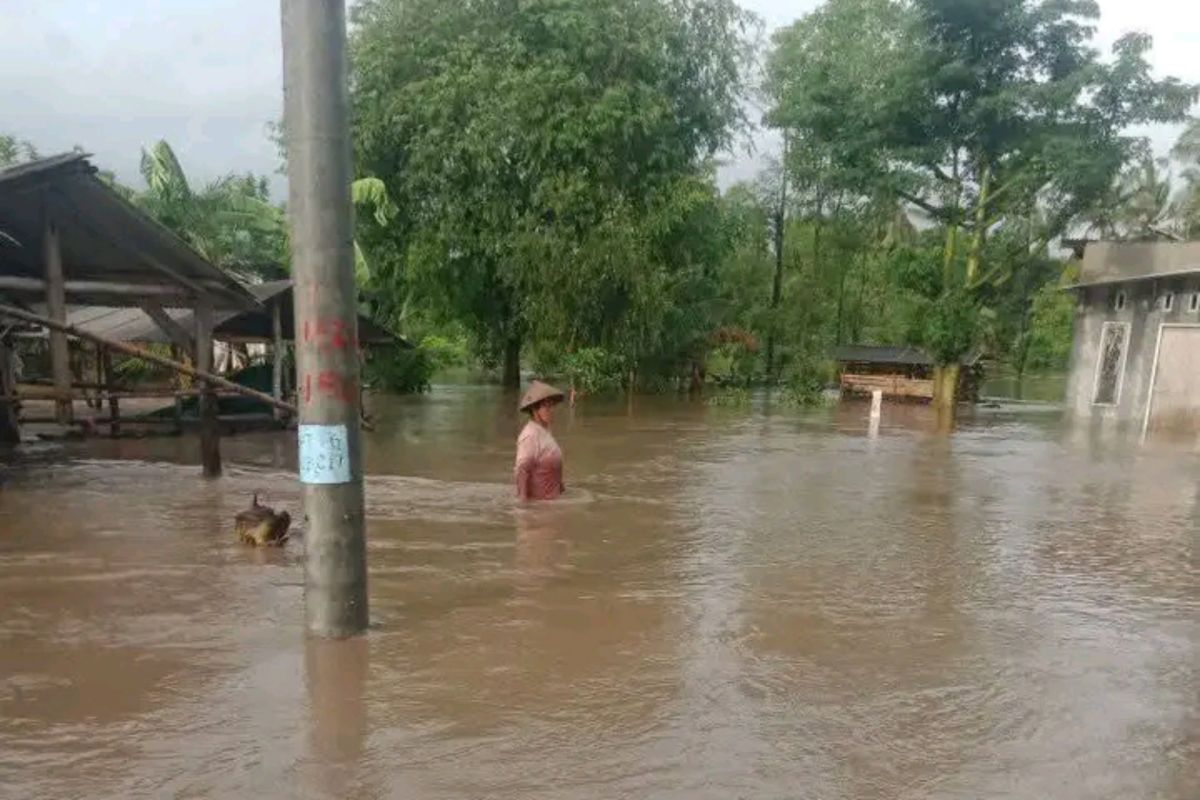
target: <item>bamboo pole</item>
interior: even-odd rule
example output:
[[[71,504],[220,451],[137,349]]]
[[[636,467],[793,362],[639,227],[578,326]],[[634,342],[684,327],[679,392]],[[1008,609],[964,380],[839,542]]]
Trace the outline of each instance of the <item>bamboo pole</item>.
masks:
[[[217,375],[191,367],[132,345],[95,334],[68,323],[56,321],[48,317],[5,304],[0,304],[0,317],[7,317],[39,325],[74,336],[101,344],[112,349],[162,366],[198,380],[207,381],[230,392],[254,399],[293,414],[297,413],[296,406],[277,400],[269,395],[241,385]]]

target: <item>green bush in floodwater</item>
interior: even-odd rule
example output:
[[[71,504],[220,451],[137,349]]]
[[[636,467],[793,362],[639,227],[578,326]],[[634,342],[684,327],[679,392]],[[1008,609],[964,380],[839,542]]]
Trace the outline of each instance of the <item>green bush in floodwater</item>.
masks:
[[[624,382],[627,373],[625,361],[622,357],[603,348],[589,347],[577,350],[564,356],[562,360],[562,369],[570,385],[586,393],[598,393],[620,389]]]
[[[792,365],[789,369],[780,388],[777,398],[782,405],[798,408],[813,408],[828,404],[828,400],[825,394],[825,388],[832,373],[832,366],[825,362],[814,360],[804,360]]]
[[[405,394],[423,393],[430,389],[430,381],[436,369],[436,364],[428,351],[421,347],[408,348],[394,347],[389,349],[377,351],[371,354],[364,371],[369,385],[374,389],[390,393]]]
[[[421,339],[420,349],[426,352],[432,361],[436,369],[445,369],[468,366],[471,362],[471,355],[467,341],[462,337],[454,337],[437,334],[428,334]]]
[[[743,386],[733,386],[720,388],[706,399],[706,403],[711,406],[739,408],[748,406],[751,401],[751,394],[749,389]]]

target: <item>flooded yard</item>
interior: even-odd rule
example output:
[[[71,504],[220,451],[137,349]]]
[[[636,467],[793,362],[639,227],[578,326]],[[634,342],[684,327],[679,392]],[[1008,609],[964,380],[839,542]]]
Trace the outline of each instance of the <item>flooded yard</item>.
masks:
[[[865,404],[803,414],[758,405],[742,411],[655,397],[562,410],[556,432],[567,456],[567,500],[531,511],[513,508],[509,481],[517,420],[510,399],[486,387],[440,387],[426,399],[376,401],[377,430],[367,435],[371,633],[351,643],[305,641],[300,541],[273,552],[245,549],[233,539],[232,518],[259,489],[266,503],[298,513],[293,434],[263,434],[224,440],[226,477],[201,481],[192,440],[102,441],[29,449],[7,461],[0,495],[0,786],[5,797],[670,798],[963,799],[1012,798],[1193,800],[1200,794],[1200,462],[1189,448],[1135,446],[1068,429],[1051,410],[980,409],[951,440],[935,437],[925,409],[887,406],[880,437],[868,437]]]

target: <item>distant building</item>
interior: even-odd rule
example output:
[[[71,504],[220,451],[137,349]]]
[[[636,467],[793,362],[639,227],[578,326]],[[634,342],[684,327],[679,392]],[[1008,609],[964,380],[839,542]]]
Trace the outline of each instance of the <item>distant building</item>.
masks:
[[[1200,242],[1166,243],[1089,243],[1085,251],[1079,281],[1073,288],[1078,300],[1066,406],[1075,418],[1109,422],[1138,431],[1163,431],[1200,432]]]
[[[922,350],[910,346],[840,345],[830,351],[831,358],[838,363],[840,388],[843,396],[868,395],[879,389],[887,399],[919,401],[930,401],[933,396],[933,359]],[[980,355],[976,351],[963,359],[959,379],[959,398],[968,401],[977,401],[983,373]]]

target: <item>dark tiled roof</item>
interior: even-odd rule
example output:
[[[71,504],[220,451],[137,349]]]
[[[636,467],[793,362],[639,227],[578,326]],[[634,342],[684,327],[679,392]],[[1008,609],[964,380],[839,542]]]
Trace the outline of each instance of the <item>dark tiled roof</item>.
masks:
[[[840,345],[831,349],[830,357],[839,362],[889,364],[901,366],[932,366],[934,362],[932,358],[922,350],[911,346],[873,345]],[[962,360],[963,365],[970,366],[980,361],[980,354],[974,351]]]

